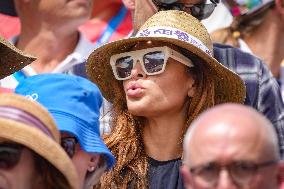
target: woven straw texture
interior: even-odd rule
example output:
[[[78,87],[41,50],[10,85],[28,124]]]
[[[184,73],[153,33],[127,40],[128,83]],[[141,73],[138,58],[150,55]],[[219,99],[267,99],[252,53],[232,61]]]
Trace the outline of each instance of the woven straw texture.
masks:
[[[243,103],[245,98],[245,85],[239,76],[227,68],[225,67],[214,58],[195,46],[187,42],[181,40],[168,37],[136,37],[115,41],[104,45],[94,50],[88,59],[87,69],[87,73],[90,79],[99,86],[104,96],[108,101],[113,102],[114,96],[117,95],[124,95],[122,88],[121,83],[114,78],[110,64],[110,56],[119,53],[126,52],[139,42],[144,41],[157,41],[164,42],[176,45],[189,51],[201,58],[208,68],[211,76],[215,81],[215,103],[218,104],[228,102]],[[169,11],[161,11],[152,16],[141,28],[140,31],[153,27],[172,27],[183,31],[197,38],[213,53],[213,46],[209,34],[204,26],[196,19],[187,13],[180,11],[171,10]],[[116,87],[120,87],[120,91],[113,91]]]
[[[1,140],[6,140],[15,142],[23,145],[29,148],[41,156],[49,162],[61,172],[66,178],[70,185],[74,189],[78,189],[78,182],[77,173],[70,159],[62,148],[59,144],[60,139],[60,135],[55,123],[50,115],[47,110],[42,107],[39,103],[29,100],[22,96],[14,94],[0,94],[0,106],[4,106],[13,107],[22,110],[31,114],[35,117],[39,119],[46,127],[52,133],[53,139],[45,134],[37,128],[29,126],[21,122],[10,119],[4,118],[0,118],[0,136]]]
[[[0,79],[1,79],[23,68],[35,60],[36,60],[36,58],[32,56],[26,54],[20,50],[0,36]]]

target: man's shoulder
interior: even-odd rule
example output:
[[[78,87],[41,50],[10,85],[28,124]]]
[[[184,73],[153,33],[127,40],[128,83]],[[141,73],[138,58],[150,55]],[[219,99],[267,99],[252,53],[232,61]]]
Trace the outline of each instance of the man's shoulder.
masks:
[[[214,43],[214,57],[221,63],[225,66],[233,69],[235,67],[255,68],[260,68],[263,66],[263,62],[257,57],[249,53],[245,52],[238,48],[227,45],[222,44]]]

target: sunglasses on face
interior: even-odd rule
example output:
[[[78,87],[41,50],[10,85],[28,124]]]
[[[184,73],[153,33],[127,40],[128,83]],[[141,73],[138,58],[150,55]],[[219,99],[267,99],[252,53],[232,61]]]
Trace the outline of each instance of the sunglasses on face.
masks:
[[[212,0],[210,4],[203,3],[193,4],[183,3],[179,3],[175,1],[167,3],[161,0],[152,0],[155,5],[158,9],[159,11],[166,10],[179,10],[184,11],[190,14],[199,20],[202,20],[207,18],[212,14],[214,10],[217,5],[218,1],[216,1]]]
[[[131,78],[131,73],[138,60],[143,70],[147,75],[156,75],[164,72],[168,58],[170,57],[175,60],[189,67],[193,67],[192,61],[180,53],[166,46],[161,47],[156,47],[133,51],[112,55],[110,59],[110,63],[115,77],[118,80],[126,80]]]
[[[239,186],[244,186],[248,184],[260,168],[262,168],[273,165],[277,163],[277,161],[271,160],[273,161],[268,161],[260,163],[256,163],[244,161],[236,161],[226,165],[221,165],[217,163],[213,162],[209,163],[199,166],[191,168],[190,167],[190,171],[193,175],[197,182],[203,183],[209,187],[215,187],[218,182],[219,178],[220,172],[222,169],[226,169],[234,183]]]
[[[61,144],[62,148],[63,148],[70,158],[72,158],[74,155],[76,151],[76,145],[78,142],[78,140],[74,137],[62,137],[61,140]]]
[[[1,143],[0,146],[0,169],[8,170],[14,168],[18,163],[20,159],[24,146],[20,145],[21,144],[11,143]]]

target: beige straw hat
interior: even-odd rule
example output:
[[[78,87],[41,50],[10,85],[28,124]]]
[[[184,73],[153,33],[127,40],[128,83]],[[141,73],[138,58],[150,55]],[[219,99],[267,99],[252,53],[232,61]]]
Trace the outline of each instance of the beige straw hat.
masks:
[[[10,141],[21,144],[32,150],[39,155],[45,159],[62,173],[73,189],[78,189],[78,176],[74,166],[71,160],[59,144],[60,140],[60,134],[51,116],[46,109],[42,107],[39,103],[29,100],[21,95],[11,94],[0,94],[0,137],[1,141],[5,140]]]
[[[36,60],[36,58],[30,55],[25,54],[25,53],[18,49],[13,45],[0,36],[0,79],[1,79],[23,68],[35,60]]]
[[[197,19],[182,11],[172,10],[167,11],[160,11],[147,20],[147,21],[139,30],[135,37],[115,41],[104,45],[94,50],[94,52],[88,57],[87,72],[90,79],[99,86],[104,96],[108,101],[113,102],[115,95],[122,95],[122,91],[114,91],[114,89],[121,85],[121,82],[115,79],[110,64],[110,57],[115,54],[126,52],[137,43],[143,41],[154,41],[170,43],[185,49],[198,56],[206,64],[209,69],[210,75],[215,81],[215,103],[217,104],[227,102],[243,103],[245,98],[245,86],[240,77],[217,61],[213,56],[213,46],[209,35],[206,29]],[[123,90],[121,86],[119,90]]]

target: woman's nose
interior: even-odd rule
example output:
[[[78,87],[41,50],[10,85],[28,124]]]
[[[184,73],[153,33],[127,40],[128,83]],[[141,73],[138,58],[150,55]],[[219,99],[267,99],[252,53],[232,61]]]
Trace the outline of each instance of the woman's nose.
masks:
[[[143,71],[140,61],[137,61],[137,62],[131,72],[132,78],[137,79],[146,77],[146,73]]]

